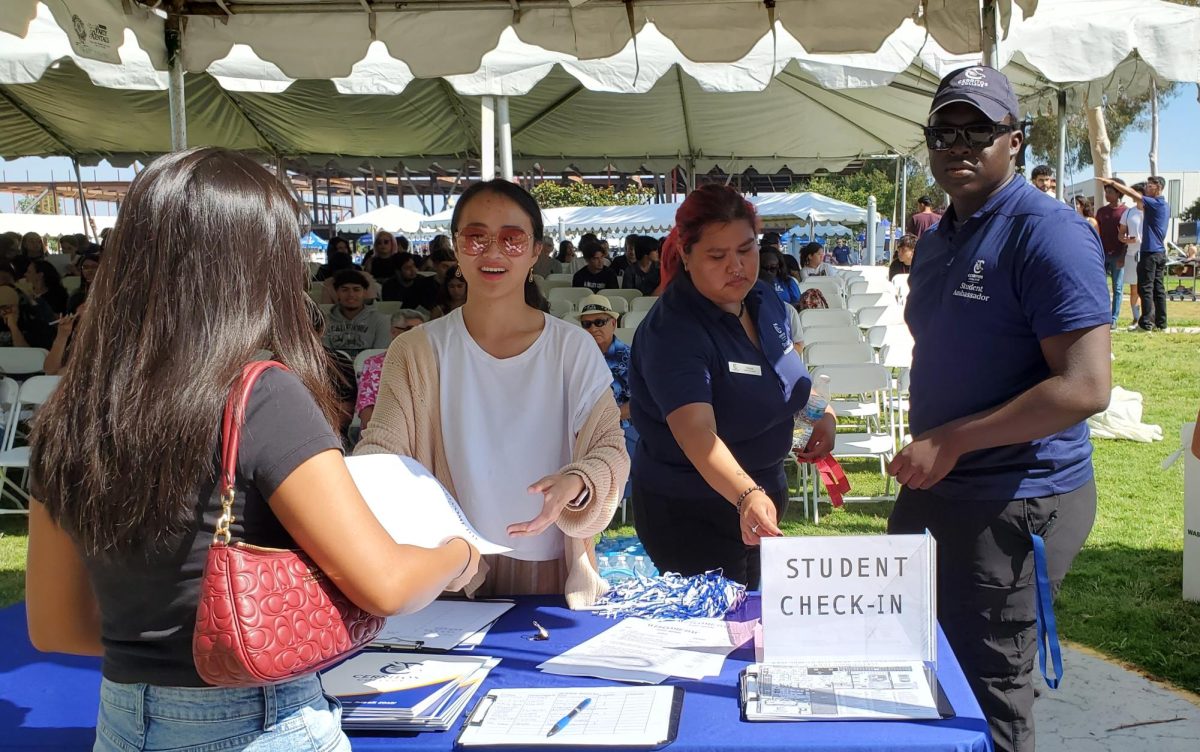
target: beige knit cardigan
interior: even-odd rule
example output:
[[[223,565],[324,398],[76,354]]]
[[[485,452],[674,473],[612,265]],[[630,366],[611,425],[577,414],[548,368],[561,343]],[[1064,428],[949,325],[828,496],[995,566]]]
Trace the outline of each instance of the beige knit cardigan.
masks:
[[[394,339],[386,355],[374,412],[355,455],[387,453],[412,457],[430,470],[452,495],[456,496],[443,441],[440,408],[440,380],[436,356],[426,334],[419,327]],[[573,609],[589,606],[609,588],[598,574],[595,561],[594,539],[611,521],[628,476],[630,463],[620,425],[620,414],[610,390],[605,390],[574,440],[571,462],[559,471],[580,475],[589,493],[589,502],[579,511],[564,510],[556,523],[564,534],[565,594],[568,606]],[[477,592],[486,579],[489,569],[486,560],[467,594]],[[512,437],[495,437],[506,441]]]

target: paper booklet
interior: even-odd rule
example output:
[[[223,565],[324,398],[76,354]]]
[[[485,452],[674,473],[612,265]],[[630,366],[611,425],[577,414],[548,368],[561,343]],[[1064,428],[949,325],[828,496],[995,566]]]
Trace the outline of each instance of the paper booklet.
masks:
[[[430,471],[411,458],[394,455],[382,454],[348,457],[346,463],[356,486],[373,513],[397,543],[433,548],[449,537],[463,537],[482,554],[497,554],[509,552],[510,548],[486,540],[475,530],[456,501]]]
[[[741,678],[741,701],[744,719],[750,721],[939,719],[942,715],[935,700],[928,671],[923,662],[897,662],[891,665],[875,662],[859,665],[822,662],[786,664],[754,664],[745,669]]]
[[[460,747],[603,747],[653,749],[675,741],[685,693],[680,687],[612,687],[521,689],[494,689],[485,694],[471,711],[456,744]]]
[[[481,643],[491,625],[514,606],[513,602],[456,600],[436,600],[418,612],[389,617],[383,629],[371,645],[375,647],[445,651],[464,647],[469,650]]]

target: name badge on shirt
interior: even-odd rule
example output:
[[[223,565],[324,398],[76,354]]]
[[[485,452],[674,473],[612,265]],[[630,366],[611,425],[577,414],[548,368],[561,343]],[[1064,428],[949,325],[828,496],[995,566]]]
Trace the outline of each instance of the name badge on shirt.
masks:
[[[762,370],[760,366],[751,364],[736,363],[731,361],[729,364],[730,373],[745,374],[743,375],[762,376]]]

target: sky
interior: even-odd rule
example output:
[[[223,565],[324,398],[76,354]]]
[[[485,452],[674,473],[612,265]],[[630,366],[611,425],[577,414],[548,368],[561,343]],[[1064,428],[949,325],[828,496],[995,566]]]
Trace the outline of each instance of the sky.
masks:
[[[1162,172],[1185,171],[1200,171],[1200,150],[1194,141],[1200,129],[1200,106],[1193,86],[1182,86],[1180,92],[1166,102],[1160,112],[1159,168]],[[53,158],[24,158],[13,160],[0,160],[0,181],[47,180],[74,181],[70,159],[57,157]],[[1141,131],[1128,131],[1114,155],[1113,171],[1148,171],[1150,134],[1147,128]],[[130,180],[134,174],[132,168],[116,169],[102,162],[100,166],[82,168],[84,180]],[[11,197],[0,194],[0,212],[14,211]],[[115,206],[95,207],[96,214],[115,214]],[[420,211],[420,206],[413,197],[407,197],[408,208]],[[72,206],[65,206],[62,210],[69,213],[76,212]],[[1073,177],[1077,180],[1087,177],[1083,172]]]

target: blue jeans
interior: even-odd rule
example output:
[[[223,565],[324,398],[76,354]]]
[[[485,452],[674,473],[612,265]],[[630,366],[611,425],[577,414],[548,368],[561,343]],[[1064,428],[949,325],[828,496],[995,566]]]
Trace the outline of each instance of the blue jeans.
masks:
[[[341,707],[337,700],[324,695],[316,674],[279,684],[253,688],[182,688],[103,681],[94,752],[222,752],[242,749],[251,752],[350,752],[351,745],[341,730]]]
[[[1112,278],[1112,326],[1116,325],[1119,319],[1123,293],[1124,265],[1118,266],[1118,262],[1124,262],[1124,255],[1106,257],[1105,262],[1106,274]]]

